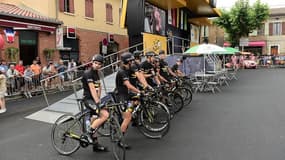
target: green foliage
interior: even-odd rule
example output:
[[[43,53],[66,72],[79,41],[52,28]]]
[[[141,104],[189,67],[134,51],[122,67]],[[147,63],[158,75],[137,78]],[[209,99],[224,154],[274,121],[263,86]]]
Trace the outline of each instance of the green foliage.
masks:
[[[223,10],[221,11],[222,15],[218,18],[214,20],[214,24],[224,29],[228,36],[227,40],[232,44],[232,48],[239,45],[239,39],[242,37],[248,37],[249,33],[253,32],[256,29],[260,29],[265,21],[268,19],[269,15],[269,8],[267,4],[263,4],[258,0],[251,6],[249,4],[249,0],[238,0],[235,4],[230,10],[230,11]]]
[[[11,62],[16,62],[18,58],[19,49],[14,47],[9,47],[5,49],[5,53],[6,53]]]
[[[49,60],[52,58],[53,54],[55,51],[55,49],[53,48],[45,48],[43,51],[43,52],[45,55],[48,61]]]

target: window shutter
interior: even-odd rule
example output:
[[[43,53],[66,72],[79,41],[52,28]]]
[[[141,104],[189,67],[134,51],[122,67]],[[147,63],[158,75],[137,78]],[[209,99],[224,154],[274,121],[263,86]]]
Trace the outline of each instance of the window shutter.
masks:
[[[64,12],[64,0],[59,0],[59,10],[60,12]]]
[[[74,13],[74,0],[69,0],[69,3],[70,13]]]
[[[85,0],[85,17],[89,17],[89,6],[88,8],[89,4],[89,0]]]
[[[113,22],[112,13],[112,5],[107,3],[106,6],[106,22]]]
[[[273,34],[273,23],[269,23],[269,35],[272,36]]]
[[[89,0],[89,17],[93,18],[94,16],[94,14],[93,11],[94,13],[93,8],[93,0]]]

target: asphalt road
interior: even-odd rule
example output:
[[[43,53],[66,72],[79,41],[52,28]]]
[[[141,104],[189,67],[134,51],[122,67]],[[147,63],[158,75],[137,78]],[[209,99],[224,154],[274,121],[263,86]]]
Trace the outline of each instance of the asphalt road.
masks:
[[[234,160],[285,160],[285,93],[284,89],[285,75],[285,69],[258,69],[256,70],[243,70],[238,73],[238,81],[232,80],[229,87],[225,86],[221,87],[222,92],[217,94],[207,93],[200,93],[195,95],[192,103],[175,116],[171,123],[171,127],[169,132],[162,140],[155,140],[147,139],[140,134],[135,128],[130,127],[127,137],[127,140],[132,147],[127,153],[128,160]],[[44,99],[41,97],[36,97],[29,100],[12,101],[7,104],[8,112],[0,115],[0,160],[91,160],[112,159],[111,153],[93,153],[90,147],[86,149],[80,149],[75,153],[68,157],[61,156],[51,147],[50,135],[51,125],[45,123],[27,119],[25,117],[45,107]],[[48,96],[50,100],[55,101],[69,94],[70,93],[59,93]]]

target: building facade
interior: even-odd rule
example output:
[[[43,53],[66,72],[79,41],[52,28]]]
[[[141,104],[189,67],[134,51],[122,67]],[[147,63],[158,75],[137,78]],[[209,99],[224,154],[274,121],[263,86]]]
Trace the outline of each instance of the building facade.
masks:
[[[56,35],[55,37],[56,28],[62,24],[62,22],[53,18],[48,17],[37,13],[24,6],[18,6],[14,4],[0,3],[0,32],[1,36],[4,40],[4,46],[1,50],[1,60],[5,60],[9,62],[17,63],[19,59],[23,60],[25,65],[27,64],[31,64],[33,60],[38,56],[42,56],[41,52],[43,52],[44,48],[54,48]]]
[[[45,32],[41,28],[33,27],[24,27],[20,28],[16,26],[6,26],[0,23],[2,34],[4,36],[5,27],[10,30],[16,31],[15,40],[12,44],[5,43],[3,51],[4,50],[11,45],[19,49],[19,59],[23,59],[25,64],[29,64],[36,55],[40,57],[43,63],[46,63],[48,59],[59,60],[57,59],[69,60],[73,59],[80,62],[89,61],[92,56],[99,53],[105,55],[110,54],[124,48],[128,47],[128,38],[126,29],[120,28],[119,21],[121,9],[121,0],[61,0],[45,1],[23,0],[2,0],[2,5],[12,5],[20,9],[22,13],[28,12],[43,17],[42,19],[50,19],[48,24],[54,26],[53,30]],[[37,44],[30,48],[34,48],[34,56],[27,58],[25,52],[31,53],[33,49],[27,50],[21,48],[21,36],[21,32],[26,32],[30,35],[35,34],[34,37],[36,43]],[[35,19],[29,14],[24,14],[24,17],[18,21],[25,21],[25,19]],[[47,58],[46,54],[49,50],[53,53]],[[13,16],[13,13],[5,13],[5,14]],[[32,43],[32,41],[30,40],[25,43]],[[0,15],[0,19],[6,15]],[[15,17],[20,16],[16,14]],[[29,36],[28,39],[32,39]]]
[[[261,26],[259,30],[256,30],[249,34],[248,41],[248,46],[244,46],[244,51],[252,52],[256,55],[274,55],[285,54],[285,8],[271,8],[270,11],[269,19]],[[230,44],[226,42],[225,41],[224,46],[229,46]]]

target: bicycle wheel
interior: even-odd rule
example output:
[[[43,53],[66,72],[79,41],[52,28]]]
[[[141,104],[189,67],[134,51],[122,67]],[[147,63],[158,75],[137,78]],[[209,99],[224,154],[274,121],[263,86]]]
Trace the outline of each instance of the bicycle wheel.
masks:
[[[52,146],[53,146],[56,151],[63,155],[69,155],[73,153],[79,149],[80,147],[80,135],[82,135],[82,128],[81,124],[74,116],[70,115],[63,115],[57,119],[52,128],[51,135]]]
[[[169,111],[170,109],[171,111],[169,112],[173,111],[171,112],[176,113],[180,111],[184,106],[184,100],[182,96],[178,93],[176,92],[172,92],[174,93],[170,93],[168,97],[168,100],[170,104],[169,108],[170,107]]]
[[[126,155],[126,151],[125,147],[121,147],[117,144],[120,142],[125,143],[123,134],[122,133],[120,125],[117,118],[116,117],[112,117],[110,121],[110,125],[111,137],[112,149],[113,155],[116,160],[125,160]]]
[[[153,138],[160,138],[164,136],[168,131],[170,126],[170,113],[168,109],[164,104],[160,102],[155,101],[146,104],[143,106],[138,115],[139,125],[139,129],[146,137]],[[157,133],[154,135],[152,134]]]
[[[184,102],[184,105],[189,105],[192,101],[192,93],[190,89],[184,87],[180,87],[174,90],[179,93],[183,98]]]

